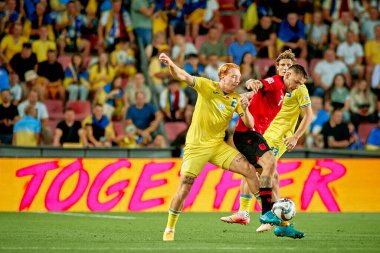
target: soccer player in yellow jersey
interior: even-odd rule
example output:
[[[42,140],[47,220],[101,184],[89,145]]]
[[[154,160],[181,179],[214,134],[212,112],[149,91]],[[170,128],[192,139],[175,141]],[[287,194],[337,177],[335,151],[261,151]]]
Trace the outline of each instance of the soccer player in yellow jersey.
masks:
[[[258,185],[258,179],[254,168],[241,153],[224,142],[225,131],[234,112],[236,111],[248,127],[253,127],[254,124],[252,116],[247,109],[248,103],[248,98],[240,98],[240,95],[233,91],[239,83],[241,76],[239,66],[232,63],[227,63],[221,66],[219,70],[220,83],[205,78],[192,76],[182,69],[175,65],[171,59],[165,54],[161,53],[159,57],[160,61],[167,65],[173,78],[185,82],[196,90],[198,94],[198,98],[190,127],[187,135],[179,185],[178,189],[171,202],[169,212],[167,225],[163,237],[163,241],[170,241],[174,240],[175,226],[182,209],[184,201],[191,189],[195,179],[200,173],[208,161],[224,169],[243,175],[251,191],[254,191],[256,185]]]
[[[286,93],[281,110],[276,116],[264,134],[265,139],[272,150],[277,161],[287,151],[291,151],[296,145],[298,140],[304,133],[311,123],[312,117],[311,103],[306,85],[302,84],[299,88],[290,93]],[[239,212],[230,216],[222,217],[221,220],[225,222],[232,223],[247,224],[250,222],[249,213],[252,201],[252,196],[250,191],[246,184],[242,178],[240,198],[240,207]],[[295,55],[289,51],[281,54],[276,61],[276,68],[279,75],[284,76],[289,67],[295,63]],[[303,233],[294,229],[286,222],[275,228],[275,234],[278,236],[286,236],[294,238],[303,238]],[[279,198],[279,179],[276,171],[274,179],[272,202]],[[274,228],[269,224],[263,224],[255,231],[263,232]],[[302,114],[303,118],[297,130],[295,128],[300,114]],[[253,194],[258,198],[258,193]]]

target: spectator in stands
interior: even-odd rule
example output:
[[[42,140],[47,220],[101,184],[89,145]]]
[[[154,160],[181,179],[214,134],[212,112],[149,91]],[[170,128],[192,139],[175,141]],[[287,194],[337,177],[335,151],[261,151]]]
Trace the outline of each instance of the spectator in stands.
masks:
[[[305,31],[307,40],[308,54],[308,59],[319,58],[323,58],[323,54],[326,49],[328,46],[328,39],[329,27],[325,24],[323,23],[322,14],[320,11],[315,11],[313,14],[313,18],[311,23],[305,25]]]
[[[365,47],[366,67],[366,79],[368,83],[371,83],[373,88],[379,88],[379,83],[380,83],[379,79],[380,73],[380,67],[376,67],[380,65],[380,49],[379,51],[380,45],[380,25],[376,25],[374,29],[375,34],[375,38],[374,40],[370,40],[365,43]]]
[[[95,99],[98,103],[103,105],[103,113],[107,116],[110,121],[114,116],[119,119],[124,115],[129,105],[127,96],[122,87],[123,80],[121,76],[115,76],[113,81],[104,86],[102,90],[98,93]]]
[[[203,35],[208,33],[209,29],[214,28],[215,28],[221,32],[223,31],[223,26],[220,22],[219,4],[217,0],[206,0],[206,6],[204,15],[201,23],[200,24],[199,35]],[[193,31],[193,38],[196,38],[198,35],[195,27],[195,31]]]
[[[31,89],[28,94],[28,99],[22,102],[18,105],[18,110],[20,117],[24,117],[25,110],[29,105],[33,106],[36,110],[36,116],[33,117],[36,117],[40,122],[41,120],[41,134],[42,140],[44,144],[50,144],[52,139],[50,127],[49,129],[48,124],[49,118],[47,108],[45,104],[39,101],[38,96],[38,91],[35,89]]]
[[[33,105],[29,105],[22,109],[24,109],[22,118],[14,124],[13,135],[13,145],[18,146],[38,146],[40,140],[41,126],[41,122],[36,118],[37,110]]]
[[[111,63],[115,70],[116,75],[121,75],[125,78],[129,78],[134,76],[136,74],[137,70],[135,64],[136,64],[135,53],[133,49],[131,47],[129,42],[125,39],[121,39],[119,43],[117,44],[115,49],[111,54]]]
[[[182,121],[184,118],[184,112],[186,104],[186,99],[185,94],[180,85],[178,81],[172,79],[169,83],[169,86],[162,91],[160,95],[160,103],[161,111],[163,112],[165,121],[167,122],[172,121]]]
[[[13,104],[11,102],[11,95],[9,90],[2,90],[1,92],[1,96],[2,104],[0,104],[0,144],[12,144],[13,136],[13,127],[14,125],[17,121],[19,117],[18,116],[18,112],[17,107]]]
[[[2,66],[1,62],[1,58],[0,60],[0,92],[5,89],[10,89],[9,84],[9,75],[6,69]]]
[[[142,0],[133,0],[131,4],[131,14],[132,22],[136,36],[142,41],[144,48],[152,42],[152,22],[151,18],[154,11],[155,5],[154,1]]]
[[[218,56],[220,61],[224,61],[226,60],[227,52],[226,46],[224,44],[219,38],[219,34],[217,29],[215,28],[210,28],[207,35],[207,39],[201,46],[199,53],[199,57],[200,61],[202,64],[206,64],[208,56],[214,54]]]
[[[223,63],[219,61],[219,57],[215,54],[210,54],[208,57],[208,63],[205,68],[204,71],[204,75],[208,78],[216,82],[219,82],[219,75],[218,77],[219,68],[222,64]]]
[[[178,65],[183,66],[184,64],[185,58],[192,54],[197,54],[197,50],[192,42],[186,42],[184,36],[180,34],[176,34],[174,40],[174,46],[173,44],[171,55],[172,57]]]
[[[36,54],[38,63],[42,62],[46,60],[47,60],[47,54],[49,50],[57,50],[56,42],[53,40],[49,40],[48,37],[48,30],[47,26],[41,26],[39,30],[39,38],[38,40],[34,40],[32,44],[32,52]]]
[[[350,135],[347,123],[343,123],[343,112],[339,109],[334,109],[331,115],[329,120],[323,126],[321,133],[323,137],[324,148],[329,148],[344,149],[348,147],[350,143]]]
[[[368,136],[365,148],[367,150],[380,150],[380,119],[379,117],[378,125],[372,129]]]
[[[45,95],[44,93],[45,98],[49,98],[56,99],[58,94],[61,100],[65,103],[65,90],[62,83],[64,78],[64,74],[62,65],[57,61],[57,52],[54,50],[48,50],[47,60],[39,63],[37,69],[37,73],[41,79],[42,86],[45,87]]]
[[[269,2],[270,8],[272,12],[272,20],[277,23],[280,23],[287,18],[287,15],[295,10],[297,10],[297,6],[296,1],[282,0],[274,0],[271,2]]]
[[[241,70],[241,77],[240,82],[243,83],[248,80],[251,79],[257,79],[255,80],[261,79],[261,75],[258,67],[256,63],[255,62],[256,60],[251,53],[246,53],[243,55],[243,59],[242,62],[240,66]]]
[[[204,70],[204,66],[199,62],[199,58],[197,54],[189,54],[187,57],[187,61],[184,66],[184,70],[190,74],[190,75],[197,76],[203,76]]]
[[[86,101],[88,96],[89,90],[89,77],[88,70],[84,66],[82,55],[78,54],[73,54],[71,61],[68,65],[65,71],[63,84],[68,92],[69,96],[68,101],[75,101],[77,100]]]
[[[125,126],[133,125],[137,128],[136,132],[142,139],[142,143],[146,144],[150,143],[157,133],[155,133],[161,120],[162,116],[161,112],[156,109],[152,104],[145,103],[146,98],[143,92],[136,92],[136,104],[129,107],[126,115]]]
[[[322,5],[324,22],[329,25],[330,25],[335,21],[342,17],[343,12],[348,12],[352,14],[353,14],[353,7],[354,9],[353,1],[346,1],[326,0],[328,1],[323,1]]]
[[[129,14],[126,9],[122,8],[122,0],[112,0],[112,9],[108,11],[103,12],[101,16],[100,21],[98,28],[98,34],[99,38],[98,42],[101,47],[108,49],[111,51],[115,48],[114,47],[119,41],[124,40],[128,41],[132,44],[134,44],[135,40],[133,32],[133,28],[131,19]]]
[[[309,148],[316,147],[320,147],[320,149],[323,145],[322,140],[321,140],[317,138],[321,132],[323,126],[329,119],[329,112],[325,110],[324,111],[323,104],[323,98],[322,98],[318,96],[312,96],[311,99],[311,104],[313,113],[313,117],[306,139],[306,147]]]
[[[94,91],[94,92],[102,89],[105,85],[113,80],[115,74],[115,70],[114,69],[109,62],[108,55],[108,54],[104,52],[99,54],[99,56],[98,63],[92,66],[89,71],[90,91]]]
[[[67,8],[64,12],[59,14],[56,19],[56,24],[55,26],[56,30],[59,34],[58,43],[60,55],[64,55],[64,51],[75,52],[79,50],[83,52],[84,57],[88,56],[90,52],[90,42],[82,37],[82,29],[88,25],[88,22],[86,16],[80,13],[77,4],[73,1],[68,1]]]
[[[148,146],[148,147],[153,148],[167,148],[167,143],[166,145],[165,137],[163,135],[159,134],[157,134],[155,138],[151,144],[149,145]]]
[[[35,11],[32,16],[30,20],[30,25],[31,26],[26,29],[30,29],[30,39],[34,41],[40,39],[41,39],[41,34],[40,32],[42,27],[46,27],[46,39],[50,41],[55,41],[55,36],[53,28],[53,21],[49,12],[48,11],[47,5],[42,2],[38,2],[35,7]]]
[[[65,108],[64,113],[64,120],[60,121],[57,125],[53,141],[53,146],[87,146],[87,140],[85,132],[82,128],[81,122],[75,120],[75,111],[71,108]]]
[[[355,129],[355,127],[350,121],[348,124],[348,127],[350,135],[350,143],[348,149],[353,150],[363,150],[364,148],[363,143],[359,135]]]
[[[2,62],[7,63],[8,63],[15,54],[21,52],[23,44],[28,41],[28,37],[22,36],[22,24],[20,23],[16,23],[13,28],[13,33],[12,33],[5,35],[0,44],[0,56],[2,60]]]
[[[376,97],[371,91],[366,81],[364,80],[358,80],[355,86],[351,91],[350,98],[351,120],[357,130],[360,122],[367,121],[373,123],[377,122],[376,105]]]
[[[257,50],[257,58],[269,58],[274,59],[276,56],[276,47],[277,33],[275,24],[273,24],[270,16],[264,15],[260,19],[259,23],[253,28],[251,38],[252,43],[254,44]]]
[[[161,45],[159,49],[159,54],[151,59],[151,60],[149,64],[149,73],[152,79],[154,86],[155,92],[159,95],[164,88],[165,87],[167,87],[170,75],[170,73],[168,67],[164,64],[163,64],[159,61],[158,56],[160,53],[164,53],[169,54],[169,49],[168,45]]]
[[[31,90],[33,89],[37,91],[40,98],[44,98],[43,95],[45,94],[44,87],[41,86],[39,82],[40,79],[39,78],[37,74],[34,70],[30,70],[26,72],[24,78],[25,78],[25,82],[21,82],[21,85],[23,97],[22,100],[26,98],[30,91]]]
[[[348,122],[350,118],[350,112],[349,114],[350,105],[349,103],[350,93],[348,85],[343,74],[337,74],[334,78],[333,84],[332,85],[327,91],[325,96],[326,100],[330,101],[331,104],[333,108],[339,108],[342,110],[343,114],[343,118],[344,122]]]
[[[330,47],[335,49],[339,44],[345,41],[347,32],[350,30],[354,33],[355,41],[359,41],[359,26],[357,22],[353,20],[352,15],[352,13],[348,11],[343,11],[339,20],[334,21],[331,27],[330,32]]]
[[[2,33],[6,33],[10,31],[8,30],[11,30],[11,26],[15,24],[16,22],[20,22],[22,18],[22,16],[17,9],[17,4],[16,0],[7,0],[5,5],[4,8],[1,19],[1,28],[0,28]]]
[[[12,103],[13,104],[16,106],[18,105],[21,100],[22,96],[22,88],[19,82],[19,79],[17,74],[15,73],[11,73],[9,76],[9,81],[10,91]]]
[[[234,63],[238,65],[240,65],[242,61],[242,58],[245,53],[249,52],[255,57],[257,53],[255,46],[251,42],[247,40],[247,35],[245,30],[241,29],[237,31],[236,40],[236,41],[231,43],[228,48],[228,56],[232,58]]]
[[[141,73],[139,72],[134,76],[133,81],[127,84],[125,91],[127,95],[129,103],[130,104],[135,104],[136,102],[136,93],[139,92],[143,92],[145,97],[145,103],[150,103],[152,95],[151,89],[145,84],[145,76]]]
[[[324,54],[324,60],[320,61],[316,66],[314,70],[313,77],[315,88],[313,93],[314,95],[323,97],[326,91],[329,89],[333,82],[335,75],[340,73],[344,74],[346,80],[348,84],[351,84],[351,78],[347,66],[341,61],[335,59],[335,51],[332,49],[327,49]]]
[[[29,42],[25,42],[27,43],[24,43],[22,49],[20,53],[16,53],[9,62],[8,67],[9,72],[15,72],[18,76],[20,80],[20,81],[24,82],[25,81],[24,77],[25,73],[29,70],[36,70],[37,60],[36,54],[33,53],[31,48],[31,44]]]
[[[103,114],[103,106],[99,104],[96,104],[93,109],[93,113],[85,118],[82,123],[82,127],[86,130],[85,131],[89,146],[100,147],[111,147],[115,137],[113,126],[109,119]]]
[[[153,35],[153,39],[152,43],[148,45],[145,49],[148,61],[153,57],[156,56],[158,56],[158,51],[159,47],[163,45],[167,45],[167,40],[166,36],[164,32],[160,31],[161,32],[158,32]]]
[[[287,14],[287,18],[280,23],[278,35],[279,42],[278,45],[278,49],[281,51],[288,49],[292,49],[297,57],[304,59],[306,59],[307,55],[307,51],[306,36],[305,31],[304,24],[299,18],[296,12],[293,11]]]
[[[346,41],[343,42],[338,45],[337,52],[337,58],[342,61],[346,64],[352,76],[361,79],[364,77],[364,71],[363,58],[364,54],[362,45],[359,43],[355,41],[355,34],[351,31],[349,30],[346,35]]]
[[[369,13],[369,19],[365,19],[362,24],[361,27],[360,31],[361,35],[361,41],[365,42],[369,40],[374,40],[375,38],[375,34],[374,30],[375,26],[380,25],[380,17],[379,10],[374,6],[370,6],[368,11]]]

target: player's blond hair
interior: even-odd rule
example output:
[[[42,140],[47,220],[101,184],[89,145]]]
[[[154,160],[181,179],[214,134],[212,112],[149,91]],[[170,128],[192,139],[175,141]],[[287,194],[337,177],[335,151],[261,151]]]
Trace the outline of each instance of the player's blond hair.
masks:
[[[240,72],[240,66],[237,65],[233,63],[226,63],[224,64],[219,67],[218,74],[219,78],[221,78],[221,76],[227,74],[230,69],[234,69],[234,68],[239,70]]]
[[[294,63],[296,62],[296,58],[294,53],[293,53],[291,49],[289,49],[285,51],[280,54],[279,55],[276,60],[276,65],[278,66],[280,61],[284,59],[288,59],[292,60],[293,64]]]

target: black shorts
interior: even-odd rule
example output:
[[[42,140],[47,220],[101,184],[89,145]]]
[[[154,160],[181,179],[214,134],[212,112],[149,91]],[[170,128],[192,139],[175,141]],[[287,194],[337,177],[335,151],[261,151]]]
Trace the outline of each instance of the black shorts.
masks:
[[[261,156],[263,156],[266,152],[271,150],[264,137],[260,134],[256,132],[248,130],[247,132],[235,132],[233,138],[234,143],[239,152],[243,154],[252,165],[256,168],[262,168],[257,163]]]

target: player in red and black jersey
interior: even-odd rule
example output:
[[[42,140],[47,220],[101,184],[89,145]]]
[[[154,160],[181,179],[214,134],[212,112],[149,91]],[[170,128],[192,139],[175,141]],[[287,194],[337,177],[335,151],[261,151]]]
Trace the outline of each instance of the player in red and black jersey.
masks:
[[[301,65],[295,64],[289,68],[283,77],[279,75],[260,80],[249,80],[246,84],[247,88],[252,89],[254,94],[249,105],[249,110],[254,118],[255,124],[254,128],[250,129],[245,126],[243,122],[239,120],[234,133],[234,143],[236,147],[248,160],[252,164],[257,168],[262,168],[260,179],[260,184],[257,190],[259,193],[262,203],[262,214],[260,218],[260,223],[280,224],[281,220],[271,212],[272,181],[276,167],[276,160],[269,146],[262,135],[269,126],[274,118],[281,109],[285,93],[290,92],[296,89],[307,80],[307,73]]]

